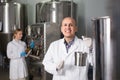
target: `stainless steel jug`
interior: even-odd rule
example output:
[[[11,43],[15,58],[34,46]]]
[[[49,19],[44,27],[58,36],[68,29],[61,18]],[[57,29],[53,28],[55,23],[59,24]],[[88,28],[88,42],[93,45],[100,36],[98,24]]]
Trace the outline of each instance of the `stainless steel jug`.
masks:
[[[87,53],[85,52],[86,53],[80,52],[75,52],[75,65],[78,66],[85,66],[86,64]]]

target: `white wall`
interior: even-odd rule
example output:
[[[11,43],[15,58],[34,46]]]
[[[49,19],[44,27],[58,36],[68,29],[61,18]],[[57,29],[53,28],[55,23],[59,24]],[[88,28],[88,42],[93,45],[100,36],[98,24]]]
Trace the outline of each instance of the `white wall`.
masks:
[[[92,30],[93,28],[91,19],[98,17],[105,16],[109,16],[108,9],[108,1],[106,0],[85,0],[85,21],[86,31],[86,35],[90,36],[91,34],[92,36],[91,32],[92,34]]]
[[[92,23],[91,19],[97,17],[105,16],[109,16],[108,13],[108,1],[106,0],[72,0],[75,1],[78,5],[78,19],[79,33],[81,35],[92,36],[93,28],[92,27]]]

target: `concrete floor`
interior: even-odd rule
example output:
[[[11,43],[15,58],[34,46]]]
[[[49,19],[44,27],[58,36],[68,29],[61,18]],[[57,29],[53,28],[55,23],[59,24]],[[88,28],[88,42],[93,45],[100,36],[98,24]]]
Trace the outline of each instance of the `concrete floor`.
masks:
[[[0,67],[0,80],[9,80],[9,69],[8,68],[4,68]],[[29,77],[31,78],[28,80],[41,80],[39,76],[35,75],[37,76],[34,75]]]
[[[43,70],[43,66],[42,68],[40,65],[37,65],[41,63],[36,63],[38,64],[34,63],[36,64],[30,64],[31,62],[28,63],[29,76],[29,80],[44,80],[42,76],[44,75],[40,73],[43,73],[44,72]],[[0,66],[0,80],[9,80],[9,68],[8,64],[5,64],[4,68]],[[92,74],[93,72],[92,67],[89,67],[88,77],[90,79],[88,80],[92,80]],[[48,79],[46,80],[51,80],[49,79]]]
[[[29,60],[29,58],[26,60],[28,64],[29,76],[29,80],[44,80],[43,76],[44,70],[43,71],[43,66],[39,65],[40,63],[33,61],[31,61],[32,59]],[[2,61],[3,61],[1,57],[0,58],[1,59],[0,62],[1,60],[0,64],[1,62],[0,66],[0,80],[9,80],[9,65],[8,67],[9,63],[8,65],[9,62],[6,58],[5,61],[7,63],[3,63]],[[92,67],[89,67],[89,68],[88,76],[89,80],[92,80],[92,74],[93,72]],[[49,76],[47,76],[47,80],[51,80],[51,75]],[[1,65],[4,64],[4,66]],[[3,67],[4,67],[4,68],[3,69]]]
[[[0,80],[9,80],[9,69],[8,68],[4,68],[0,67]],[[37,76],[33,75],[32,77],[31,75],[29,80],[41,80],[39,76]],[[91,68],[89,71],[89,80],[92,80],[92,74],[91,76],[92,70]]]
[[[5,68],[0,67],[0,80],[9,80],[9,70],[7,69],[3,69]]]
[[[0,57],[0,80],[9,80],[9,60],[6,58],[4,59]],[[36,65],[34,66],[30,64],[28,64],[29,74],[29,80],[43,80],[41,79],[40,70],[39,66],[36,67]]]
[[[40,72],[41,72],[40,68],[41,69],[40,67],[35,65],[36,66],[31,65],[32,64],[27,64],[29,65],[28,67],[29,71],[28,69],[29,73],[29,80],[43,80],[41,76],[42,76]],[[9,80],[9,65],[7,64],[3,65],[5,66],[0,65],[0,80]],[[4,68],[3,69],[3,67],[4,67]]]

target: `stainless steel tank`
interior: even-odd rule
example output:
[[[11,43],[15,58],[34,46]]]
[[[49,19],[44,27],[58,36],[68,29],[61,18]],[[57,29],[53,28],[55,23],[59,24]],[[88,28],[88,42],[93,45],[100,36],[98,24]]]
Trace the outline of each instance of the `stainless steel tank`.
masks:
[[[0,2],[8,2],[12,0],[10,0],[0,0]]]
[[[34,47],[29,55],[30,59],[31,57],[30,61],[31,65],[30,63],[29,67],[32,66],[30,69],[32,69],[29,71],[32,71],[34,69],[36,70],[35,71],[30,73],[32,75],[33,75],[34,78],[37,74],[35,74],[35,73],[40,70],[37,70],[40,69],[41,69],[40,72],[41,75],[38,75],[38,78],[40,78],[40,80],[52,80],[52,75],[46,72],[45,71],[43,66],[42,68],[43,64],[42,66],[42,61],[46,52],[47,52],[47,50],[51,42],[56,40],[60,39],[61,35],[60,28],[57,23],[43,22],[45,23],[40,23],[29,25],[26,29],[26,37],[28,45],[27,45],[29,49],[29,43],[32,41],[34,41],[35,45],[35,47]],[[35,69],[35,67],[39,67],[38,68],[39,69]],[[54,33],[55,32],[57,33]]]
[[[13,2],[8,2],[10,3],[6,2],[2,2],[1,4],[0,2],[0,52],[4,54],[5,54],[6,50],[7,43],[11,40],[12,40],[12,35],[13,31],[17,28],[19,28],[23,29],[25,27],[24,22],[24,14],[23,5],[19,3]]]
[[[72,18],[76,19],[76,10],[77,6],[76,3],[75,3],[72,1],[49,1],[51,2],[37,3],[36,6],[36,21],[37,23],[42,22],[50,22],[57,23],[61,23],[62,19],[65,17],[74,17]]]
[[[95,32],[94,31],[95,35],[94,33],[95,43],[95,65],[94,76],[94,80],[114,80],[115,70],[116,65],[114,64],[115,62],[115,56],[114,51],[115,53],[114,49],[115,51],[114,47],[115,48],[113,36],[114,33],[113,32],[112,22],[110,17],[108,16],[104,16],[106,17],[101,17],[93,19],[94,28]]]

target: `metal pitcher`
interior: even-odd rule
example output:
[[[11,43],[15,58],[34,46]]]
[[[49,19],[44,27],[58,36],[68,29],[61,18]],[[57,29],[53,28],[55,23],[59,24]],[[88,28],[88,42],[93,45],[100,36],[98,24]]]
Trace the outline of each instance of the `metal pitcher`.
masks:
[[[75,52],[75,65],[78,66],[85,66],[86,64],[87,53],[79,52]]]

